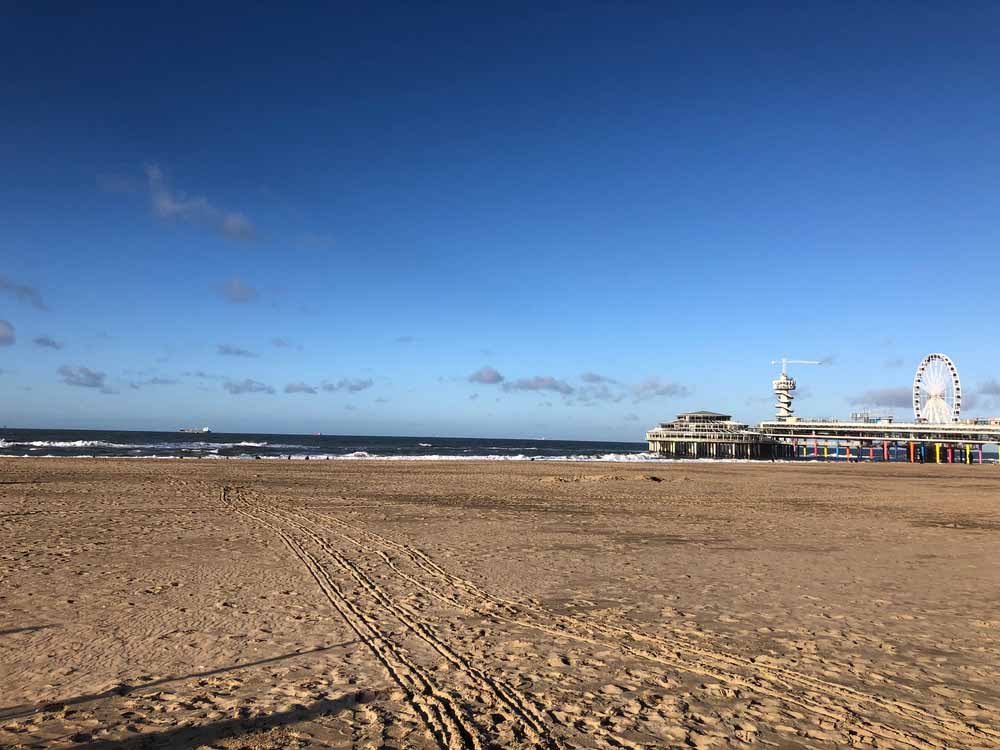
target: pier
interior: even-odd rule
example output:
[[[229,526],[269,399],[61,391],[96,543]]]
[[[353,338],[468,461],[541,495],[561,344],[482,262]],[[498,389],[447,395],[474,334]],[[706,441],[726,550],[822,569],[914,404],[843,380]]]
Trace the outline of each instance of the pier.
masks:
[[[859,460],[900,461],[931,463],[983,463],[983,445],[1000,444],[1000,425],[950,422],[946,423],[929,423],[863,422],[827,420],[799,420],[794,417],[785,421],[769,421],[760,423],[758,429],[760,433],[790,446],[793,458],[853,458]]]
[[[957,370],[951,360],[942,354],[930,354],[919,364],[914,382],[913,395],[915,422],[897,422],[888,416],[872,417],[866,413],[854,414],[849,422],[830,419],[802,419],[794,415],[792,404],[796,383],[787,373],[787,365],[793,363],[819,365],[819,361],[781,359],[781,376],[771,384],[777,399],[775,420],[761,422],[755,426],[733,420],[730,415],[708,411],[687,412],[648,431],[646,437],[650,452],[669,458],[693,458],[763,460],[788,459],[890,462],[983,464],[985,445],[1000,445],[1000,418],[960,420],[961,388]]]
[[[701,411],[680,414],[675,420],[663,423],[645,433],[650,452],[669,458],[724,458],[754,460],[789,459],[932,463],[984,463],[983,446],[1000,444],[1000,425],[951,423],[942,424],[808,420],[764,421],[754,427],[732,420],[731,416],[712,412]]]
[[[750,428],[747,424],[734,421],[730,415],[707,411],[681,413],[674,421],[661,423],[658,427],[646,432],[650,451],[669,458],[696,458],[764,460],[793,457],[793,448],[784,442]]]

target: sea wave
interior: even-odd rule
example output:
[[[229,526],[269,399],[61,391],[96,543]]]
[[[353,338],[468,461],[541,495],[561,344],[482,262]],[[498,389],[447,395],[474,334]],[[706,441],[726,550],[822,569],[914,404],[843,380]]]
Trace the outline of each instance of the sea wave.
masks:
[[[295,454],[259,456],[263,460],[366,460],[411,462],[416,461],[534,461],[613,462],[652,462],[675,461],[675,459],[666,459],[650,453],[627,454],[623,453],[612,453],[595,455],[581,454],[561,456],[531,456],[523,454],[510,455],[492,454],[461,455],[447,454],[396,455],[372,453],[365,451],[355,451],[347,454]],[[257,458],[244,454],[232,458]]]
[[[310,454],[258,455],[246,453],[229,456],[212,453],[194,456],[152,454],[140,455],[102,455],[86,454],[66,455],[29,453],[7,456],[24,458],[138,460],[231,460],[244,461],[256,459],[270,461],[355,461],[364,460],[401,462],[444,461],[548,462],[631,463],[637,462],[673,464],[682,463],[702,464],[719,463],[752,463],[748,459],[666,458],[650,454],[617,454],[553,456],[541,457],[527,456],[522,454],[513,456],[508,455],[486,454],[470,456],[444,455],[386,455],[372,454],[365,451],[356,451],[349,454]],[[807,465],[824,466],[830,462],[813,460],[805,461],[777,460],[776,463],[794,463]],[[988,459],[987,463],[998,464],[998,459]]]
[[[629,444],[532,444],[528,441],[505,441],[493,438],[475,440],[464,444],[458,439],[419,438],[329,438],[318,441],[305,439],[300,442],[296,436],[275,436],[270,440],[268,435],[198,436],[175,436],[167,434],[135,433],[134,442],[123,442],[132,436],[127,433],[109,432],[81,436],[72,432],[49,434],[39,431],[5,431],[0,436],[0,455],[124,458],[227,459],[307,460],[448,461],[569,461],[637,462],[663,460],[652,454],[631,452]]]
[[[125,444],[96,440],[58,441],[10,441],[0,438],[0,449],[13,447],[46,448],[91,448],[132,449],[142,447],[134,444]]]
[[[310,447],[299,444],[270,444],[266,442],[253,442],[249,441],[231,442],[187,441],[169,441],[150,443],[121,443],[99,440],[49,441],[19,441],[0,438],[0,450],[15,447],[25,447],[34,449],[47,448],[77,449],[88,448],[143,450],[182,450],[186,451],[227,449],[252,447],[256,448],[267,447],[277,449],[293,449],[302,450]]]

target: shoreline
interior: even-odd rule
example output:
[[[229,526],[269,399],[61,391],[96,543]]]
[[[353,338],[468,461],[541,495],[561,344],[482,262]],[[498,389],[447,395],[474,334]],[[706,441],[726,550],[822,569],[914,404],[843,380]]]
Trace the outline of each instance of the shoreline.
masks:
[[[626,458],[582,457],[462,456],[323,456],[307,455],[277,456],[215,456],[211,455],[191,456],[112,456],[90,455],[64,456],[45,454],[41,455],[0,455],[0,461],[67,460],[138,461],[163,462],[175,461],[189,463],[196,461],[212,463],[220,462],[309,463],[412,463],[501,464],[505,463],[522,464],[536,463],[545,464],[601,464],[621,466],[720,465],[750,465],[755,466],[778,465],[820,466],[831,465],[874,466],[884,467],[897,466],[949,466],[970,468],[1000,465],[1000,459],[988,458],[981,462],[960,462],[948,463],[896,461],[887,462],[862,459],[743,459],[677,458],[646,457]]]

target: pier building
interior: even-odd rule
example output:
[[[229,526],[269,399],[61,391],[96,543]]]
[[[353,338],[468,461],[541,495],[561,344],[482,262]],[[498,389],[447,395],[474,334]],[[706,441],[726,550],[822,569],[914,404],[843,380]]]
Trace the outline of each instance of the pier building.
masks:
[[[771,384],[776,396],[776,419],[753,426],[736,421],[729,415],[708,411],[687,412],[648,431],[646,437],[650,452],[669,458],[721,458],[759,460],[788,459],[980,464],[984,462],[984,445],[1000,445],[1000,418],[960,420],[961,388],[957,370],[944,354],[930,354],[918,366],[913,392],[915,421],[897,422],[887,415],[854,414],[850,420],[820,419],[803,419],[794,415],[792,400],[796,384],[786,371],[789,363],[821,364],[817,361],[781,359],[781,376]]]
[[[734,421],[730,415],[707,411],[697,411],[679,414],[675,420],[662,423],[646,433],[650,451],[670,458],[700,458],[767,459],[792,457],[792,448],[780,440],[750,428],[748,424]]]

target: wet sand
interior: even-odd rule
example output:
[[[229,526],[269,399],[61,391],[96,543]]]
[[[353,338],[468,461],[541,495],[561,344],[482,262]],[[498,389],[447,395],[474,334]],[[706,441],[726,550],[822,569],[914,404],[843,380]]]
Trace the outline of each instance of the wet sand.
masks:
[[[994,466],[488,463],[52,460],[0,459],[0,748],[567,748],[757,747],[1000,748],[1000,468]]]

